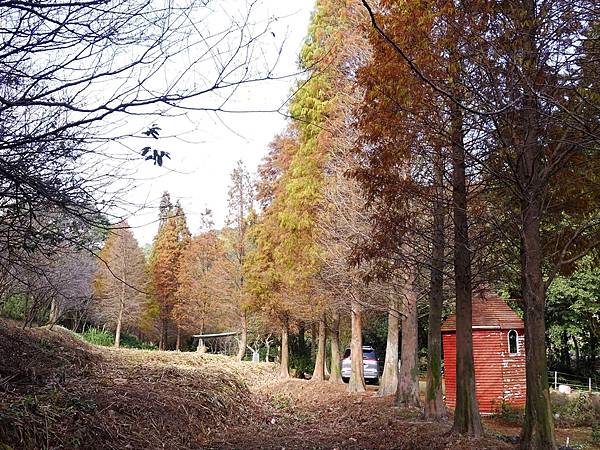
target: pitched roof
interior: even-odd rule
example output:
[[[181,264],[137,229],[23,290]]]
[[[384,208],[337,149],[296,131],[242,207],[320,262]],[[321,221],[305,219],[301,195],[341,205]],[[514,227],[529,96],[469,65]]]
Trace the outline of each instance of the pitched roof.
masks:
[[[523,321],[507,303],[498,295],[489,291],[484,291],[473,298],[472,307],[472,322],[473,327],[497,327],[500,329],[523,329],[525,325]],[[455,331],[456,327],[456,316],[452,313],[442,325],[442,331]]]

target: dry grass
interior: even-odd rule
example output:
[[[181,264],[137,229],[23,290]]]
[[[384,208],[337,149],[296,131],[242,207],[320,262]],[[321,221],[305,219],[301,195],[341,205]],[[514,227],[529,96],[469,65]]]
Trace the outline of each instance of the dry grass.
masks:
[[[420,410],[400,409],[394,406],[394,399],[390,397],[382,398],[375,396],[375,388],[370,389],[364,394],[347,394],[346,385],[332,385],[327,382],[316,382],[292,379],[273,383],[257,391],[262,400],[260,409],[261,417],[243,425],[227,424],[221,433],[214,433],[208,443],[211,448],[278,449],[390,449],[458,450],[469,449],[514,449],[513,445],[490,435],[480,439],[473,439],[450,435],[451,421],[433,423],[422,420]]]
[[[516,447],[506,436],[515,436],[519,429],[505,426],[493,419],[486,419],[487,436],[477,440],[451,435],[449,421],[434,423],[423,421],[419,410],[401,409],[394,406],[393,398],[378,398],[372,385],[366,394],[349,395],[345,386],[301,380],[279,380],[275,364],[240,363],[223,356],[125,349],[117,350],[90,345],[63,328],[22,330],[12,322],[0,320],[0,450],[19,449],[202,449],[207,448],[230,449],[378,449],[511,449]],[[590,429],[559,430],[559,441],[564,443],[567,436],[589,448]]]
[[[248,414],[255,404],[247,385],[274,378],[274,365],[238,363],[226,357],[182,353],[135,350],[117,350],[92,346],[66,331],[42,329],[22,330],[10,321],[0,321],[0,448],[29,449],[38,448],[149,449],[169,447],[183,449],[196,448],[209,437],[216,425]]]

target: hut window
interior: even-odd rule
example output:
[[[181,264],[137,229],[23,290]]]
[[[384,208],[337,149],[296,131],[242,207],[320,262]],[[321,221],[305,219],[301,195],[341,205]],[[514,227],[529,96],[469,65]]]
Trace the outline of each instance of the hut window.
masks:
[[[517,354],[518,352],[518,335],[516,331],[517,330],[509,330],[508,334],[509,354]]]

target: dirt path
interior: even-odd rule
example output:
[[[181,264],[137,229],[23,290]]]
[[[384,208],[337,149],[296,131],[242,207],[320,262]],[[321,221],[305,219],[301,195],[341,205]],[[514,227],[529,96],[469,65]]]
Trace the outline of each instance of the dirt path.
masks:
[[[449,434],[451,424],[447,422],[437,423],[426,422],[420,419],[420,412],[396,408],[391,397],[380,398],[375,395],[376,390],[372,387],[363,395],[348,395],[345,385],[335,386],[331,384],[298,380],[272,383],[255,391],[256,401],[252,415],[241,419],[239,423],[229,423],[210,432],[202,445],[209,448],[270,449],[420,449],[510,449],[515,447],[491,433],[483,439],[467,440],[454,437]]]

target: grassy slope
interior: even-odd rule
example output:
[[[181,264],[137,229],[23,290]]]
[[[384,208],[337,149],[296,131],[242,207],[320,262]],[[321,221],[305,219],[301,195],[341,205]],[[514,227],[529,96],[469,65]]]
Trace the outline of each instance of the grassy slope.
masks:
[[[242,418],[254,404],[247,385],[258,379],[269,380],[275,376],[274,365],[238,363],[226,357],[182,353],[135,350],[116,350],[90,345],[64,329],[43,329],[22,330],[13,322],[0,319],[0,449],[67,448],[113,449],[132,448],[197,448],[209,437],[214,426],[233,416]]]

